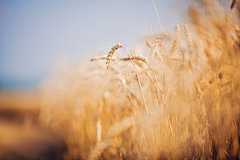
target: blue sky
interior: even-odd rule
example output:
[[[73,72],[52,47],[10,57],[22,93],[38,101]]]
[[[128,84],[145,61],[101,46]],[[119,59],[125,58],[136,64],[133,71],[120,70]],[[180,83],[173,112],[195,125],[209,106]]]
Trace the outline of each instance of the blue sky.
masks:
[[[119,42],[128,48],[139,42],[141,36],[145,34],[145,24],[148,31],[160,31],[155,13],[152,5],[151,0],[70,0],[72,1],[63,0],[0,0],[0,88],[28,86],[35,86],[48,76],[50,71],[54,67],[56,59],[63,58],[68,58],[70,61],[80,59],[85,56],[90,56],[98,53],[101,48],[111,47]],[[188,5],[190,0],[154,0],[157,7],[162,24],[164,30],[173,30],[175,25],[188,19],[181,18],[186,14]]]

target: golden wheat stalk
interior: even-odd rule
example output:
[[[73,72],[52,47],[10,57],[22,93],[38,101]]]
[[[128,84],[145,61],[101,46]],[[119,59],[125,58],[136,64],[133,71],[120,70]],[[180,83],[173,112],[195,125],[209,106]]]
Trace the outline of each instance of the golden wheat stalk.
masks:
[[[108,130],[107,135],[108,139],[112,139],[113,138],[122,132],[126,130],[134,125],[134,117],[127,117],[122,120],[122,121],[115,124]]]
[[[113,55],[117,49],[122,48],[120,47],[124,47],[120,44],[118,44],[113,47],[112,48],[110,52],[108,53],[107,58],[106,64],[107,66],[107,70],[109,67],[110,61],[113,56]]]
[[[138,82],[138,84],[140,91],[143,101],[145,109],[149,123],[152,125],[152,121],[149,116],[149,110],[147,104],[146,106],[146,101],[144,96],[141,83],[139,78],[138,73],[136,73],[136,77]],[[152,133],[153,143],[155,141],[155,137],[153,133],[153,128],[151,128]]]
[[[147,59],[146,58],[146,57],[139,55],[130,55],[130,56],[122,58],[119,60],[125,61],[129,61],[134,60],[141,61],[145,63],[148,63]]]
[[[160,98],[158,94],[157,87],[155,84],[155,83],[149,73],[145,70],[143,72],[149,77],[154,87],[155,93],[157,97],[157,100],[160,107],[162,103],[161,104],[162,98]],[[159,90],[161,95],[162,95],[162,94],[161,90]],[[161,106],[161,108],[162,108],[162,107]]]
[[[232,11],[235,6],[237,2],[237,0],[232,0],[232,2],[230,6],[230,7]]]
[[[185,31],[185,36],[188,44],[188,48],[189,48],[191,54],[192,50],[191,48],[192,46],[192,40],[190,34],[188,25],[185,23],[183,24]]]
[[[230,28],[232,24],[232,11],[235,6],[237,2],[237,0],[232,0],[232,2],[230,6],[231,11],[229,12],[226,18],[226,23]]]
[[[89,155],[88,160],[94,160],[98,159],[98,158],[106,148],[112,145],[113,141],[111,140],[104,140],[104,141],[97,143],[97,144],[91,151]]]
[[[136,77],[138,82],[138,84],[140,91],[143,101],[145,110],[148,118],[149,122],[152,123],[150,117],[148,116],[149,114],[149,110],[146,104],[146,102],[143,92],[140,80],[138,74],[139,73],[136,73]],[[135,68],[134,62],[133,64],[133,59],[130,58],[134,56],[132,55],[130,55],[128,51],[125,47],[122,48],[125,48],[128,54],[129,59],[132,63]],[[145,60],[145,64],[146,62],[153,73],[156,79],[157,82],[157,79],[155,73],[147,61],[147,60],[144,56]],[[153,141],[155,141],[155,139],[153,134],[153,130],[152,128],[152,133]],[[141,57],[143,57],[142,55]],[[157,83],[158,85],[158,82]]]
[[[176,25],[175,30],[175,38],[178,39],[180,35],[180,29],[179,25]]]
[[[133,110],[134,110],[134,103],[133,105],[132,97],[136,100],[138,104],[140,104],[137,98],[137,97],[131,89],[127,86],[126,81],[127,83],[129,76],[133,73],[130,73],[128,74],[123,78],[120,79],[121,82],[125,93],[126,93],[128,99]],[[135,111],[134,112],[135,114]]]
[[[170,50],[169,54],[173,54],[176,50],[178,47],[178,42],[177,42],[179,38],[180,34],[180,29],[178,25],[177,25],[175,29],[175,38],[172,48]]]
[[[101,141],[102,133],[102,128],[101,119],[101,115],[103,108],[104,104],[104,100],[101,100],[100,102],[98,112],[99,110],[99,116],[97,121],[96,128],[97,132],[96,130],[97,134],[96,132],[97,143]]]
[[[170,50],[169,54],[173,54],[176,50],[178,46],[177,41],[175,40]]]
[[[157,17],[158,22],[162,33],[163,33],[163,30],[160,19],[156,6],[154,0],[151,0],[152,3],[155,11],[155,13]]]
[[[101,119],[98,119],[97,122],[96,126],[97,134],[97,142],[100,142],[101,140],[102,127],[101,123]]]
[[[107,137],[108,139],[102,141],[97,143],[95,147],[92,149],[88,158],[88,160],[93,160],[98,159],[98,158],[102,153],[104,150],[105,149],[113,144],[113,140],[110,140],[122,132],[126,130],[134,125],[134,118],[132,117],[128,117],[123,120],[122,121],[115,124],[109,129],[107,133]]]
[[[167,37],[169,35],[166,34],[165,34],[161,35],[161,36],[156,38],[155,43],[159,45],[159,47],[162,47],[162,43],[163,39]]]
[[[126,61],[131,61],[133,64],[134,67],[135,65],[134,66],[133,60],[141,61],[147,64],[150,69],[153,73],[155,77],[158,87],[161,93],[161,90],[158,83],[155,72],[154,71],[151,67],[147,60],[147,58],[143,56],[139,55],[128,55],[130,56],[120,59]],[[146,107],[146,111],[148,115],[148,110]],[[139,82],[138,76],[139,75],[136,75],[138,80]],[[140,92],[141,90],[141,85],[140,87]],[[144,101],[144,96],[143,99]],[[152,81],[152,78],[151,79]]]
[[[148,40],[147,39],[146,44],[151,50],[153,48],[153,44]]]
[[[102,56],[98,56],[91,59],[91,61],[94,61],[104,59],[108,59],[108,55],[104,55]],[[115,61],[117,59],[115,57],[111,57],[110,59],[111,61]]]

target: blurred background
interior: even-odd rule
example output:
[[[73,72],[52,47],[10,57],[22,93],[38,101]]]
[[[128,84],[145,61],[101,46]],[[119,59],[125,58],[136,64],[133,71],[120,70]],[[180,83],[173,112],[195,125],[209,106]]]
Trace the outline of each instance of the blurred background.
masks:
[[[0,90],[17,89],[36,88],[40,82],[49,76],[51,70],[58,59],[65,58],[71,61],[76,61],[81,59],[82,57],[95,55],[101,52],[106,52],[115,44],[120,43],[128,48],[139,42],[146,34],[146,29],[148,33],[161,31],[157,19],[151,0],[122,0],[118,1],[112,0],[91,1],[83,0],[79,1],[75,0],[70,1],[62,0],[58,1],[54,0],[50,1],[46,0],[30,1],[32,0],[0,0]],[[164,31],[169,30],[174,30],[175,25],[187,21],[186,17],[188,5],[191,0],[156,0],[155,2]]]

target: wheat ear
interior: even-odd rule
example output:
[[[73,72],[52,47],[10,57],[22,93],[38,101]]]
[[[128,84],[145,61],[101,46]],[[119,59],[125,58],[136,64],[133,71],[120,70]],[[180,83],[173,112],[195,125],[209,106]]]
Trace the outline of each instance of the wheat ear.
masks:
[[[172,48],[170,50],[169,54],[173,54],[176,50],[178,47],[178,41],[177,43],[180,33],[180,29],[178,25],[177,25],[175,29],[175,38]]]
[[[167,37],[169,35],[166,34],[165,34],[161,35],[161,36],[156,38],[155,41],[155,43],[159,45],[160,49],[162,47],[162,43],[163,39]]]
[[[192,52],[191,45],[192,47],[192,42],[191,37],[189,31],[188,25],[185,23],[183,24],[185,31],[185,35],[188,45],[190,53]]]
[[[113,56],[113,55],[117,49],[122,48],[120,47],[124,47],[120,44],[118,44],[113,47],[112,48],[110,52],[108,53],[107,58],[106,64],[107,66],[107,70],[109,67],[110,61]]]
[[[237,2],[237,0],[232,0],[232,2],[230,6],[230,7],[232,11],[235,6]]]
[[[145,63],[148,63],[147,59],[143,56],[139,55],[130,55],[130,56],[122,58],[119,60],[125,61],[129,61],[134,60],[141,61]]]
[[[146,40],[146,44],[151,50],[153,47],[152,43],[148,40]]]

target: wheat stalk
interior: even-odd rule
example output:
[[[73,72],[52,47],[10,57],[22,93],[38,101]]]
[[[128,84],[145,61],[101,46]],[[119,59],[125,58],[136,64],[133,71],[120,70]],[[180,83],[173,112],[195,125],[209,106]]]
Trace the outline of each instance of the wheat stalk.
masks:
[[[183,24],[185,31],[185,35],[188,45],[188,47],[191,54],[192,51],[191,46],[192,48],[192,42],[191,37],[189,31],[188,25],[185,23],[184,22],[184,26]]]
[[[96,126],[97,137],[95,138],[97,138],[97,142],[100,142],[101,141],[102,133],[102,129],[101,118],[101,114],[103,109],[104,103],[104,99],[100,101],[99,107],[98,112],[99,110],[99,115]]]
[[[120,47],[124,47],[120,44],[118,44],[113,47],[112,48],[110,52],[108,53],[107,58],[106,64],[107,66],[107,70],[109,67],[110,61],[113,56],[113,55],[117,49],[122,48]]]
[[[153,48],[153,44],[148,40],[146,40],[146,44],[151,50]]]
[[[106,140],[105,140],[101,142],[97,143],[97,145],[92,149],[88,158],[88,160],[94,160],[98,159],[98,158],[106,148],[112,145],[113,141],[108,139]]]
[[[161,35],[161,36],[156,38],[155,43],[159,45],[159,47],[162,47],[162,40],[168,36],[167,34],[165,34]]]
[[[152,3],[156,14],[157,18],[161,31],[162,33],[163,31],[163,30],[159,16],[156,6],[154,2],[154,0],[151,0]]]
[[[232,2],[230,6],[231,11],[229,12],[226,18],[226,22],[229,27],[231,27],[232,19],[232,11],[235,6],[237,2],[237,0],[232,0]]]
[[[237,0],[232,0],[232,2],[230,6],[230,7],[232,11],[235,6],[237,2]]]
[[[143,56],[139,55],[128,55],[130,56],[121,59],[121,60],[126,61],[131,61],[133,64],[133,60],[136,60],[141,61],[147,64],[150,69],[153,73],[155,77],[158,87],[160,91],[161,92],[157,79],[156,75],[154,71],[151,67],[147,60],[147,58]],[[141,87],[140,80],[138,76],[138,74],[136,74],[137,78],[141,93],[142,93],[142,95],[144,103],[145,104],[145,100],[143,95]],[[148,115],[148,110],[146,106],[146,104],[145,106],[146,112]],[[151,80],[153,79],[151,78],[150,78]],[[134,63],[133,65],[135,66]],[[154,85],[155,87],[155,84]]]
[[[107,133],[107,137],[108,139],[102,141],[97,143],[95,147],[92,149],[88,158],[88,160],[96,160],[101,155],[104,150],[105,149],[113,144],[113,140],[111,139],[113,138],[122,132],[131,127],[134,125],[134,118],[132,117],[128,117],[126,118],[120,122],[117,123],[110,128]]]
[[[149,77],[154,87],[155,93],[156,94],[159,106],[161,106],[161,102],[162,98],[161,100],[158,94],[157,88],[154,81],[153,80],[149,73],[145,70],[143,72]],[[159,90],[161,95],[162,95],[162,94],[161,90]]]
[[[119,60],[125,61],[129,61],[134,60],[141,61],[145,63],[148,63],[147,59],[146,58],[146,57],[139,55],[130,55],[130,56],[122,58]]]
[[[91,61],[94,61],[104,59],[108,59],[108,55],[104,55],[102,56],[98,56],[91,59]],[[115,57],[111,57],[110,59],[111,61],[115,61],[117,59]]]
[[[173,54],[176,50],[178,46],[178,41],[177,43],[180,33],[180,29],[178,25],[177,25],[175,29],[175,38],[172,48],[170,50],[169,54]]]
[[[140,80],[138,74],[139,73],[136,73],[136,77],[138,82],[138,84],[140,91],[143,101],[145,109],[149,122],[152,124],[151,120],[149,116],[149,112],[148,107],[147,107],[145,98],[143,92]],[[145,60],[149,67],[153,73],[157,82],[157,85],[158,83],[155,72],[153,70],[149,64],[146,60],[146,57]],[[128,48],[122,47],[125,48],[128,54],[129,59],[132,63],[135,68],[134,62],[133,64],[133,59],[131,59],[131,56],[133,55],[130,55],[127,49]],[[153,134],[153,128],[152,130],[152,134],[153,142],[155,141],[155,138]],[[159,85],[158,86],[159,88]]]
[[[113,138],[125,130],[133,126],[134,124],[134,118],[132,117],[126,117],[126,119],[125,117],[123,121],[122,119],[122,121],[115,124],[108,130],[107,135],[108,139],[112,139]]]
[[[175,39],[178,39],[180,35],[180,29],[179,25],[176,25],[175,30]]]

